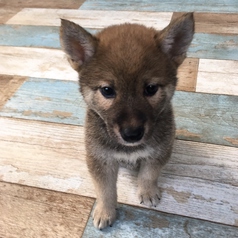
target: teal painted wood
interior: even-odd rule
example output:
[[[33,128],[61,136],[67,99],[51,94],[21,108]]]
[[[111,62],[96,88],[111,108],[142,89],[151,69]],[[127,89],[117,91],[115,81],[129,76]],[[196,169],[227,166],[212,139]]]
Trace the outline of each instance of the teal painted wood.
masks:
[[[10,25],[0,25],[0,45],[6,46],[10,46],[37,47],[59,48],[60,48],[59,37],[59,27],[49,26],[30,26]]]
[[[5,105],[5,106],[0,113],[1,116],[4,116],[20,118],[53,122],[60,123],[81,125],[84,124],[85,110],[85,106],[83,101],[81,95],[78,90],[78,86],[77,82],[46,79],[33,78],[29,78],[11,98]]]
[[[185,92],[177,91],[174,96],[173,100],[177,129],[177,138],[180,139],[191,140],[201,142],[205,142],[209,143],[226,145],[238,147],[238,96],[233,96],[217,95],[197,93]]]
[[[56,48],[59,49],[60,47],[59,34],[59,27],[49,26],[27,26],[5,25],[0,25],[0,45],[7,46],[32,47]],[[238,35],[228,35],[208,34],[196,33],[193,40],[192,44],[188,51],[188,56],[191,57],[209,59],[217,59],[238,60]],[[95,34],[99,30],[93,29],[87,29],[90,33]]]
[[[93,225],[92,214],[91,215],[84,232],[82,238],[93,238],[97,237],[112,238],[133,238],[137,237],[150,238],[197,238],[223,238],[227,237],[238,238],[238,228],[224,225],[216,224],[211,222],[203,221],[195,219],[187,218],[175,215],[171,215],[158,212],[151,210],[143,209],[125,205],[119,205],[118,210],[118,220],[114,223],[113,227],[108,227],[101,231],[96,229]]]
[[[196,33],[195,35],[194,33],[194,38],[190,47],[188,51],[188,57],[202,58],[207,59],[211,59],[232,60],[238,60],[238,35],[224,35],[214,34],[200,33]]]
[[[119,0],[114,1],[108,0],[86,0],[80,9],[89,10],[116,10],[121,11],[125,10],[130,11],[149,11],[172,12],[186,12],[190,11],[203,12],[234,13],[238,12],[238,0],[230,0],[226,1],[222,0],[209,0],[211,1],[203,0],[139,0],[127,0],[129,1]]]
[[[238,96],[215,95],[198,93],[183,92],[177,91],[173,100],[177,129],[177,138],[182,139],[217,144],[233,146],[238,147]],[[84,125],[85,107],[82,97],[78,91],[78,82],[43,79],[31,78],[26,81],[16,93],[5,105],[0,112],[0,116],[13,117],[62,123],[80,125]]]
[[[57,26],[33,26],[23,25],[25,26],[19,25],[0,25],[0,45],[5,46],[29,47],[35,47],[54,48],[59,49],[60,47],[59,34],[59,27]],[[93,34],[97,31],[96,30],[92,29],[86,29]]]

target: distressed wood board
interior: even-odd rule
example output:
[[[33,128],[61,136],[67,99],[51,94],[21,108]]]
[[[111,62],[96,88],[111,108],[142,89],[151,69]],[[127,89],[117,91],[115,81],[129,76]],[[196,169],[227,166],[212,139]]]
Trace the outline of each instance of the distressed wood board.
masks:
[[[136,23],[142,23],[149,27],[154,27],[158,29],[162,29],[169,24],[173,13],[159,12],[139,12],[117,11],[105,11],[83,10],[45,9],[41,9],[37,8],[35,9],[25,8],[7,21],[7,24],[27,25],[60,26],[60,18],[67,19],[79,24],[83,27],[90,28],[95,28],[99,29],[115,24],[119,24],[127,22]]]
[[[12,75],[26,76],[44,78],[54,79],[69,80],[78,81],[78,76],[77,72],[72,69],[69,64],[63,51],[55,49],[36,48],[16,47],[0,46],[0,56],[1,60],[0,69],[1,74]]]
[[[56,28],[49,29],[45,26],[60,26],[60,18],[65,18],[79,24],[83,27],[96,29],[100,29],[110,25],[123,23],[125,22],[138,23],[155,28],[160,30],[169,24],[172,16],[171,13],[144,12],[128,12],[124,11],[120,12],[104,11],[90,11],[84,10],[80,11],[72,10],[37,9],[36,9],[24,9],[8,21],[7,24],[26,25],[30,26],[18,30],[21,32],[25,31],[23,37],[29,35],[29,37],[24,46],[28,46],[28,42],[32,39],[32,45],[39,45],[41,48],[47,40],[50,43],[44,47],[60,47],[59,46],[58,34],[54,32]],[[231,35],[227,34],[213,34],[209,33],[196,33],[192,43],[188,51],[188,56],[196,58],[223,59],[234,60],[238,60],[238,36],[235,34]],[[29,30],[31,24],[39,27],[34,28],[35,34]],[[16,46],[21,46],[22,38],[15,36],[20,39],[17,41]],[[6,26],[2,30],[8,30],[11,34],[11,29]],[[42,35],[42,29],[45,29],[46,33]],[[2,37],[6,37],[6,35],[2,33]],[[55,46],[53,42],[55,38],[56,40]],[[50,31],[49,35],[45,34]],[[39,40],[43,38],[43,42]]]
[[[58,1],[50,0],[44,1],[26,0],[22,1],[16,0],[1,0],[0,4],[0,8],[14,8],[18,7],[25,8],[57,8],[70,9],[74,9],[79,8],[84,1],[85,0],[66,0],[68,1],[62,0],[56,0]]]
[[[95,200],[91,198],[87,198],[75,195],[62,193],[36,188],[1,182],[0,183],[0,208],[1,212],[0,225],[0,236],[5,238],[10,237],[23,237],[27,238],[34,237],[57,237],[61,238],[66,237],[70,237],[74,238],[81,237],[83,232],[93,205]]]
[[[173,102],[177,127],[177,138],[182,139],[217,144],[233,146],[238,146],[238,96],[215,95],[199,93],[177,91],[174,96]],[[25,119],[47,121],[59,123],[63,123],[83,126],[86,108],[81,95],[78,91],[78,83],[71,81],[53,80],[37,78],[29,78],[14,95],[4,106],[0,111],[0,116],[12,117]]]
[[[123,11],[159,11],[164,12],[162,11],[175,12],[208,12],[231,13],[238,13],[238,2],[235,0],[223,1],[225,0],[212,0],[208,1],[204,0],[198,0],[200,1],[194,0],[187,1],[181,0],[174,1],[168,0],[144,0],[140,1],[128,0],[129,1],[119,0],[114,1],[106,0],[87,0],[79,9],[96,10],[105,10],[110,11],[114,10]]]
[[[197,80],[196,91],[199,92],[225,94],[230,95],[234,95],[238,96],[238,61],[220,60],[216,60],[200,59]],[[238,99],[237,97],[236,103],[238,104]]]
[[[0,177],[1,181],[21,184],[31,186],[76,194],[84,196],[95,197],[94,189],[85,163],[84,137],[83,128],[79,126],[65,125],[13,119],[1,118],[0,123],[2,126],[0,137]],[[160,211],[197,218],[203,219],[235,226],[238,226],[238,203],[237,199],[238,193],[238,172],[238,149],[231,147],[192,142],[181,141],[177,140],[174,149],[172,157],[169,163],[164,169],[162,175],[159,179],[158,184],[162,191],[162,199],[160,204],[156,209]],[[119,174],[118,187],[118,200],[122,203],[140,206],[136,194],[136,175],[125,169],[121,169]]]
[[[0,75],[0,108],[3,107],[3,106],[13,95],[26,79],[25,77],[16,76]]]
[[[86,111],[86,107],[84,103],[83,99],[79,91],[79,87],[77,82],[56,80],[39,78],[28,78],[18,91],[14,94],[10,101],[3,107],[1,116],[6,116],[22,118],[36,120],[40,120],[52,122],[58,122],[62,123],[79,125],[83,125]]]
[[[202,58],[209,59],[232,60],[238,60],[238,35],[225,35],[217,34],[199,33],[195,33],[194,36],[193,40],[190,47],[189,48],[188,53],[188,57]]]
[[[238,20],[238,14],[224,13],[210,13],[212,12],[206,13],[202,13],[196,12],[194,13],[195,27],[195,32],[198,33],[220,34],[224,34],[229,35],[234,34],[235,36],[238,32],[238,28],[237,24]],[[185,13],[175,12],[174,11],[172,19],[178,18],[180,16]]]
[[[147,238],[162,237],[193,238],[204,237],[215,238],[222,238],[227,237],[238,238],[238,228],[213,223],[205,221],[197,220],[174,215],[171,215],[159,212],[149,210],[141,209],[135,207],[124,205],[119,205],[118,210],[118,220],[114,223],[113,227],[109,227],[101,231],[98,230],[93,227],[92,215],[90,218],[87,226],[84,232],[83,238],[90,238],[99,237],[110,238],[112,237],[119,238],[123,237],[128,238],[143,237]]]
[[[0,5],[0,24],[2,24],[6,22],[11,18],[17,13],[23,9],[21,8],[5,8],[1,7],[1,2]]]
[[[186,58],[182,64],[178,69],[178,73],[177,75],[178,79],[178,83],[176,89],[176,90],[183,91],[190,91],[192,92],[196,90],[196,86],[197,76],[198,71],[199,59],[195,58]]]

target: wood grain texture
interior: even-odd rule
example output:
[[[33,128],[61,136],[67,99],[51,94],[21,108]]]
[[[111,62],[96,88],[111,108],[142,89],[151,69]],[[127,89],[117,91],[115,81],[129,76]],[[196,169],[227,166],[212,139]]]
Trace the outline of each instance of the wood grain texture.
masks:
[[[193,58],[186,58],[182,64],[179,68],[177,78],[178,76],[178,81],[177,90],[182,91],[191,91],[191,92],[195,91],[196,87],[196,83],[198,70],[199,59]]]
[[[189,58],[190,57],[209,59],[234,60],[238,60],[238,35],[225,35],[215,34],[199,33],[195,33],[194,36],[193,40],[187,54]]]
[[[230,14],[222,13],[210,13],[212,12],[206,13],[200,13],[196,12],[194,13],[195,25],[195,32],[199,33],[220,34],[235,34],[235,36],[238,32],[238,24],[237,26],[238,18],[238,14],[234,14],[228,13]],[[174,12],[176,13],[173,13],[172,19],[178,18],[180,16],[185,13]]]
[[[33,19],[38,26],[26,25],[4,25],[0,26],[0,44],[5,46],[30,47],[37,47],[52,48],[56,49],[60,48],[58,24],[61,24],[58,16],[56,20],[53,15],[49,15],[49,21],[57,21],[57,26],[40,26],[46,24],[47,19],[43,13],[41,13],[43,20],[39,19],[35,20],[32,15],[29,19],[24,22],[24,24],[32,24],[31,20]],[[196,33],[191,45],[188,50],[188,57],[198,58],[217,59],[238,60],[238,35],[226,35],[202,33]],[[146,15],[147,20],[144,18],[139,16],[135,16],[136,19],[131,19],[126,16],[121,16],[119,23],[117,18],[114,22],[106,20],[106,13],[101,12],[101,15],[105,15],[105,19],[103,21],[92,12],[84,16],[76,15],[83,20],[71,19],[86,28],[92,33],[96,33],[102,28],[112,24],[116,24],[124,22],[130,22],[139,23],[154,27],[157,29],[161,29],[169,23],[169,19],[163,22],[163,16],[153,21]],[[95,21],[90,19],[93,17]],[[162,19],[162,23],[158,19]],[[86,27],[94,27],[93,29]],[[117,15],[115,12],[113,16]],[[17,19],[16,24],[19,23]],[[131,17],[133,18],[133,13]]]
[[[177,126],[176,137],[181,139],[217,144],[233,146],[238,146],[237,140],[238,136],[238,97],[236,96],[215,95],[199,93],[181,92],[177,91],[173,99],[173,102],[175,114],[176,126]]]
[[[0,135],[0,177],[1,181],[16,183],[64,192],[68,192],[80,195],[94,197],[95,193],[85,162],[84,135],[82,127],[59,124],[45,123],[42,122],[0,118],[0,123],[2,127]],[[238,226],[238,203],[237,199],[238,193],[238,149],[232,147],[212,145],[194,142],[176,141],[172,157],[169,163],[164,169],[162,175],[159,179],[158,184],[162,191],[162,199],[160,204],[156,209],[160,211],[208,220],[231,225]],[[118,187],[118,201],[124,203],[134,205],[139,205],[136,196],[136,175],[125,169],[121,169],[119,174]]]
[[[10,99],[17,90],[23,83],[26,79],[25,77],[16,76],[0,75],[0,108]]]
[[[6,22],[16,14],[23,9],[21,8],[5,8],[1,7],[1,1],[0,4],[0,24],[4,24]]]
[[[59,33],[59,27],[50,26],[29,26],[11,25],[7,25],[3,24],[5,25],[0,25],[0,45],[3,46],[25,47],[30,47],[51,48],[58,49],[60,48]]]
[[[78,76],[77,72],[72,69],[67,60],[65,55],[62,50],[50,49],[31,48],[21,47],[16,47],[0,46],[0,56],[1,60],[0,69],[1,74],[12,75],[26,76],[35,77],[66,80],[71,80],[78,81]]]
[[[158,29],[162,29],[169,24],[173,13],[159,12],[145,12],[115,11],[103,11],[81,10],[45,9],[35,9],[25,8],[9,20],[8,19],[7,24],[27,25],[60,26],[60,18],[64,18],[72,21],[79,24],[83,27],[90,28],[96,28],[100,29],[110,25],[123,23],[127,22],[136,23],[142,23],[147,26],[151,27],[152,25]]]
[[[83,232],[94,202],[94,199],[68,194],[36,188],[0,182],[0,208],[1,212],[0,225],[0,237],[23,237],[27,238],[36,237],[60,237],[58,238],[69,237],[75,238],[81,236]]]
[[[205,221],[197,220],[174,215],[171,215],[159,212],[149,210],[141,209],[135,207],[124,205],[119,205],[118,212],[118,220],[114,223],[113,227],[109,227],[101,231],[95,229],[93,225],[92,216],[90,218],[87,226],[83,235],[83,238],[87,238],[100,237],[109,238],[113,237],[117,238],[124,237],[130,238],[141,237],[152,238],[157,237],[161,237],[194,238],[203,238],[207,237],[212,238],[220,238],[229,237],[238,238],[238,228],[213,223]]]
[[[164,12],[162,11],[175,12],[209,12],[232,13],[238,13],[238,2],[235,0],[226,1],[222,0],[212,0],[208,1],[204,0],[198,0],[200,1],[194,0],[187,1],[181,0],[174,1],[168,0],[146,0],[138,1],[131,0],[127,1],[121,0],[112,1],[108,0],[87,0],[79,9],[96,10],[105,10],[109,11],[113,10],[124,11],[159,11]]]
[[[0,8],[14,8],[18,7],[25,8],[56,8],[71,9],[75,9],[79,8],[84,1],[85,0],[66,0],[68,1],[62,0],[56,0],[58,1],[50,0],[44,1],[26,0],[22,1],[16,0],[1,0],[0,4]]]
[[[233,146],[238,147],[238,96],[214,95],[199,93],[177,91],[174,96],[173,101],[177,130],[177,138],[182,139],[217,144]],[[85,107],[82,97],[78,91],[78,83],[70,81],[53,80],[37,78],[29,78],[24,84],[4,106],[0,111],[0,116],[20,118],[70,124],[77,125],[84,125]]]
[[[11,116],[15,117],[28,119],[62,123],[80,125],[84,125],[84,119],[86,111],[84,102],[80,93],[79,92],[79,87],[77,82],[67,81],[52,80],[39,78],[29,78],[25,83],[15,94],[4,108],[1,115],[4,116]]]
[[[225,94],[230,95],[234,95],[238,96],[238,61],[218,60],[217,60],[200,59],[199,66],[197,81],[196,90],[198,92]],[[237,99],[237,104],[238,102],[238,97]]]

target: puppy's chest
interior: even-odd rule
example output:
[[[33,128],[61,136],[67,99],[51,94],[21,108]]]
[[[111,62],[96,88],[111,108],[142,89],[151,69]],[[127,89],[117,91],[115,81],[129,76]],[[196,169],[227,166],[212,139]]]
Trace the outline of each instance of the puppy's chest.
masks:
[[[139,167],[141,159],[147,159],[150,157],[152,157],[153,151],[152,147],[151,149],[147,148],[148,149],[142,149],[131,152],[119,152],[115,151],[111,154],[113,159],[117,160],[118,162],[121,166],[133,169],[137,169]]]

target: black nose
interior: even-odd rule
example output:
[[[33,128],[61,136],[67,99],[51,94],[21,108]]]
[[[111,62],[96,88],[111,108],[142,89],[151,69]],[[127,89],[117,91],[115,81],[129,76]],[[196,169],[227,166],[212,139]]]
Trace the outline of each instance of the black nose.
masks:
[[[128,127],[121,130],[120,133],[123,139],[127,142],[131,143],[139,141],[143,136],[144,134],[144,128],[140,126],[140,127],[135,128],[131,127]]]

